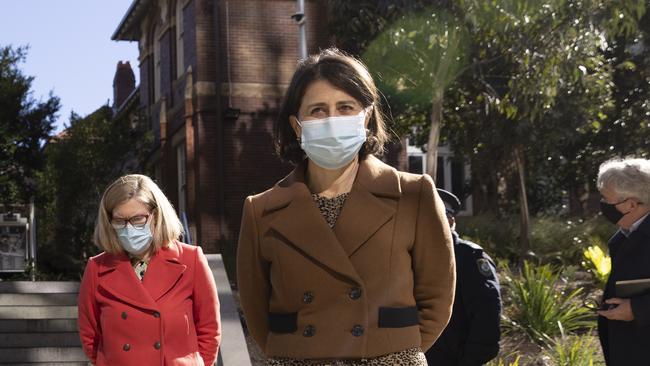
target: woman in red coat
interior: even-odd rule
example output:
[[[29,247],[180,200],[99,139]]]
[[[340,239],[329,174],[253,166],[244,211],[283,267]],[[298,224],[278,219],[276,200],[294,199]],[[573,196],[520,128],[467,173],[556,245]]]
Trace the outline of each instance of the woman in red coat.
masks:
[[[216,358],[220,340],[220,320],[216,284],[200,247],[188,245],[177,241],[182,231],[182,226],[169,201],[151,179],[142,175],[127,175],[117,180],[107,188],[101,200],[94,238],[95,242],[104,252],[90,259],[86,267],[80,289],[78,305],[79,315],[79,330],[83,348],[94,365],[213,365]]]

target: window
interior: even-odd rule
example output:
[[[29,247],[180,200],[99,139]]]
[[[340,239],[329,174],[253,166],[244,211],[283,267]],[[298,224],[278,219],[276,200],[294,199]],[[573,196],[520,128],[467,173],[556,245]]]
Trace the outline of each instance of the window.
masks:
[[[156,25],[154,28],[153,37],[153,55],[154,83],[153,87],[154,91],[154,98],[153,103],[157,102],[160,98],[161,94],[161,49],[159,37],[160,30],[160,26]]]
[[[185,144],[184,142],[176,147],[177,167],[178,210],[181,215],[187,210],[186,203],[187,180],[186,179],[186,155]]]
[[[426,167],[424,165],[425,158],[424,154],[410,155],[410,153],[408,157],[409,165],[409,171],[410,173],[419,174],[423,174],[425,170]]]
[[[450,191],[461,198],[461,215],[472,215],[472,204],[471,195],[467,194],[465,185],[470,176],[470,165],[457,161],[453,159],[453,154],[448,146],[440,145],[438,149],[437,166],[435,183],[438,188],[444,189]],[[407,148],[407,152],[409,164],[409,172],[419,174],[423,174],[426,170],[426,154],[420,148],[410,144],[409,142]]]
[[[178,0],[176,6],[176,61],[177,71],[176,73],[177,77],[181,77],[185,71],[184,58],[184,44],[183,35],[184,31],[183,16],[183,7],[184,0]]]

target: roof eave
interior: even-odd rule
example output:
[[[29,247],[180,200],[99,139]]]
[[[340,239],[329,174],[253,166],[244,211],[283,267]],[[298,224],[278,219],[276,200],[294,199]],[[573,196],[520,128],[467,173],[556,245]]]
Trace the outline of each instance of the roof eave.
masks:
[[[117,107],[116,116],[118,116],[128,112],[138,99],[140,90],[139,86],[133,90],[127,98],[123,101],[121,105]]]
[[[138,37],[137,32],[133,28],[135,22],[141,13],[143,6],[149,1],[143,0],[133,0],[129,8],[111,37],[111,40],[116,41],[137,41]]]

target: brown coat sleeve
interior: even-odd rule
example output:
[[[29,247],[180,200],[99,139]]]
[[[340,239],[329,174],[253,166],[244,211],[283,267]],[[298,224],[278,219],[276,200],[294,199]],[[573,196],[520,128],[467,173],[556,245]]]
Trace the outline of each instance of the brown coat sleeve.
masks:
[[[260,248],[259,232],[256,221],[253,203],[250,196],[245,201],[238,245],[237,262],[237,278],[240,300],[248,329],[260,347],[264,352],[268,331],[268,318],[270,289],[269,270],[269,264],[262,256]]]
[[[423,175],[419,203],[414,244],[412,251],[413,269],[415,277],[414,295],[419,311],[419,317],[421,337],[421,347],[423,351],[429,349],[445,328],[451,316],[455,287],[455,262],[453,254],[452,238],[444,210],[444,204],[437,194],[432,179],[427,175]]]

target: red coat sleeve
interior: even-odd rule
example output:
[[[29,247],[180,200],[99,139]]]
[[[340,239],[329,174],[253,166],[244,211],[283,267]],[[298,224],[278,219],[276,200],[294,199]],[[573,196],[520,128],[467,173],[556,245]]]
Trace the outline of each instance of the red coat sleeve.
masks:
[[[205,365],[213,365],[216,359],[221,338],[221,332],[218,295],[216,286],[212,272],[209,267],[206,256],[203,253],[201,247],[197,247],[197,256],[195,266],[193,300],[193,314],[198,341],[199,352],[203,360]]]
[[[101,340],[100,311],[96,299],[97,265],[92,258],[87,264],[85,270],[80,287],[78,301],[78,325],[81,342],[84,351],[94,365],[97,357],[97,350]]]

